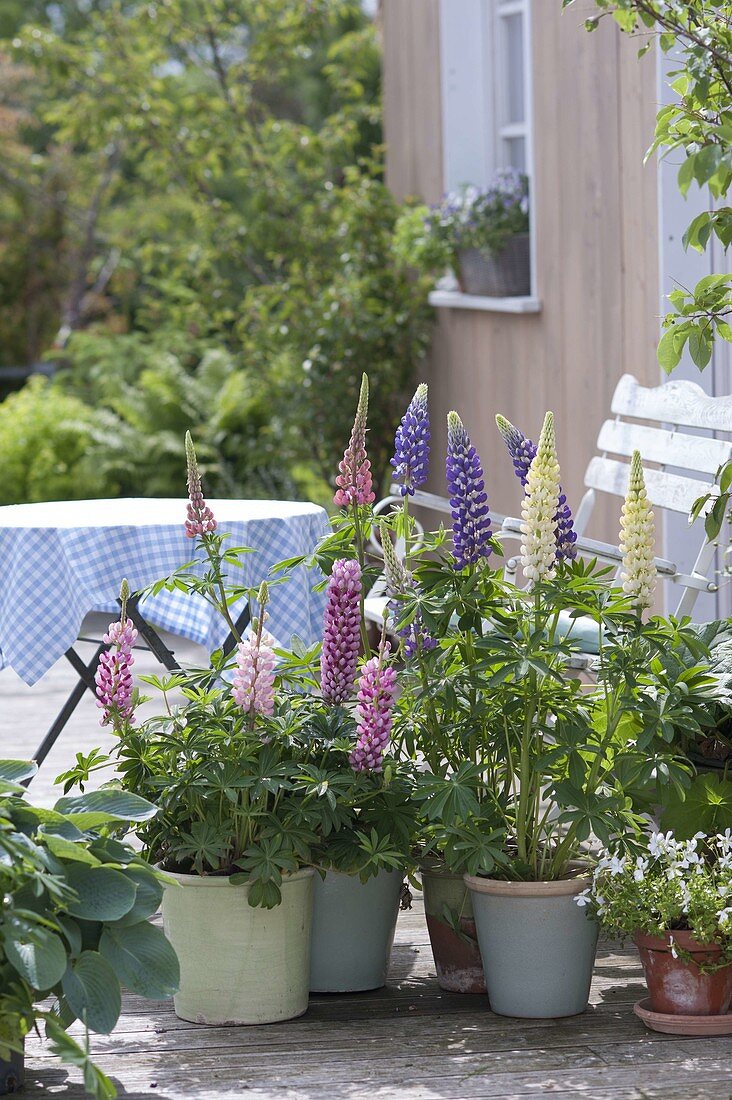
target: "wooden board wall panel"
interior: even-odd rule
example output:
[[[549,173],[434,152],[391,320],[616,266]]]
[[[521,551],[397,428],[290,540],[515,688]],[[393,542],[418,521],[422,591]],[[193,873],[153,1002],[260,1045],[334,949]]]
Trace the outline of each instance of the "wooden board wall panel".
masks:
[[[560,0],[532,0],[535,169],[533,204],[537,235],[537,282],[543,310],[537,315],[509,315],[440,308],[424,379],[430,383],[435,430],[431,490],[444,493],[444,418],[450,407],[460,410],[483,460],[490,502],[499,511],[515,515],[520,502],[518,486],[493,420],[498,410],[535,438],[547,407],[555,412],[563,480],[571,505],[579,503],[583,477],[619,377],[628,370],[649,385],[659,378],[655,354],[659,311],[656,176],[654,164],[643,167],[644,153],[651,141],[656,104],[654,57],[637,60],[637,42],[623,38],[610,20],[590,35],[583,28],[584,15],[596,9],[592,0],[582,0],[562,13]],[[397,195],[419,193],[432,202],[441,190],[439,34],[438,0],[383,0],[385,47],[385,97],[388,179]],[[619,502],[609,499],[597,509],[588,534],[603,540],[617,537]]]
[[[390,152],[387,161],[387,182],[398,198],[420,195],[428,202],[437,201],[442,193],[442,152],[439,25],[439,0],[389,0],[381,5],[384,48],[384,117],[385,139]]]

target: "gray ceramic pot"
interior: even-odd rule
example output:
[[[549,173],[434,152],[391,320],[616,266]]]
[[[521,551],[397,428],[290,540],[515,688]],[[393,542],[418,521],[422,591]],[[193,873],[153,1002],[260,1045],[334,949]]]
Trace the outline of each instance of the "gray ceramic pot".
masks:
[[[588,1001],[599,928],[573,900],[589,883],[589,879],[577,878],[548,882],[511,882],[464,876],[472,897],[477,933],[492,1011],[498,1014],[526,1018],[554,1018],[575,1015],[585,1011]]]
[[[527,232],[510,238],[499,253],[491,253],[476,249],[460,249],[457,253],[457,275],[461,290],[467,294],[492,297],[523,296],[530,294],[531,275],[530,270],[530,237]]]
[[[324,880],[316,874],[315,881],[311,957],[310,992],[354,992],[378,988],[384,985],[397,921],[403,876],[401,872],[383,870],[363,884],[357,876],[328,871]]]

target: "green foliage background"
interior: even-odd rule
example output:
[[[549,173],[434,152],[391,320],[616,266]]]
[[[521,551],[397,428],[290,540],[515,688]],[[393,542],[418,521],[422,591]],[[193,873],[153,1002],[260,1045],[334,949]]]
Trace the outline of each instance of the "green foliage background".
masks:
[[[387,470],[391,438],[425,351],[429,332],[428,277],[415,277],[393,243],[398,208],[382,179],[379,33],[354,0],[110,0],[99,3],[65,0],[59,4],[9,4],[2,9],[0,57],[0,364],[32,363],[50,352],[60,367],[52,386],[34,384],[0,406],[0,469],[14,471],[2,480],[0,500],[120,494],[169,495],[182,491],[182,432],[192,427],[211,495],[304,495],[324,500],[347,439],[362,370],[372,378],[370,449],[375,472]],[[43,442],[46,460],[30,464],[33,448]],[[9,428],[17,412],[26,426],[23,434]]]

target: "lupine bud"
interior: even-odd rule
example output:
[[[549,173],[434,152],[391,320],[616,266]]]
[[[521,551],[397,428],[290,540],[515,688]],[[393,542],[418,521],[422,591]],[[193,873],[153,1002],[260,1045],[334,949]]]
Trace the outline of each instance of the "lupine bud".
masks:
[[[205,501],[202,491],[201,479],[194,447],[190,432],[186,432],[185,441],[185,447],[187,463],[187,481],[189,497],[185,527],[186,533],[189,538],[193,538],[215,531],[217,524],[212,511]]]
[[[357,742],[350,756],[351,767],[356,771],[368,770],[378,773],[383,770],[383,755],[390,738],[393,716],[393,708],[396,694],[397,678],[395,669],[384,662],[388,660],[390,649],[389,642],[384,642],[379,653],[364,664],[359,681],[357,709]]]
[[[640,453],[636,450],[632,455],[628,489],[621,514],[620,549],[623,556],[622,578],[624,591],[631,596],[640,612],[653,603],[657,578],[657,571],[654,558],[655,548],[655,534],[654,515],[647,497]]]
[[[328,703],[341,705],[349,700],[353,694],[359,653],[361,617],[360,605],[361,593],[361,569],[357,560],[338,559],[334,563],[328,584],[321,658],[321,690],[323,699]]]
[[[366,436],[369,392],[367,375],[363,373],[356,414],[349,444],[339,465],[339,475],[335,478],[338,488],[333,499],[337,507],[347,507],[351,505],[368,505],[376,499],[372,489],[372,478],[370,464],[366,450]]]
[[[390,463],[394,468],[394,481],[400,485],[401,496],[413,495],[415,490],[427,481],[430,449],[430,428],[428,408],[428,386],[420,383],[397,429],[395,439],[395,454]]]
[[[387,527],[382,521],[380,528],[381,543],[384,556],[384,566],[388,592],[392,597],[420,591],[412,574],[398,558]],[[437,641],[425,632],[421,616],[418,611],[412,621],[398,631],[398,635],[402,641],[404,657],[411,658],[420,646],[424,651],[436,648]],[[398,619],[400,614],[400,601],[394,598],[388,606],[393,618]]]
[[[453,550],[456,569],[461,569],[491,554],[491,523],[482,467],[479,455],[472,445],[466,430],[457,412],[451,411],[448,415],[448,445],[446,463],[446,474],[453,520]]]
[[[133,724],[135,720],[132,703],[133,689],[132,667],[134,663],[132,652],[138,633],[131,619],[127,618],[126,607],[130,592],[128,582],[123,580],[120,591],[121,611],[120,619],[110,624],[107,632],[103,637],[103,641],[110,648],[101,654],[95,675],[97,706],[105,712],[99,722],[103,726],[111,722],[117,731],[124,722]]]
[[[525,488],[529,469],[536,454],[536,445],[508,420],[499,414],[496,418],[497,427],[505,442],[513,463],[515,473]],[[555,517],[556,557],[558,562],[567,559],[574,559],[577,553],[575,545],[577,535],[573,528],[572,512],[566,502],[566,496],[560,487],[559,506]]]
[[[556,515],[559,507],[560,489],[560,470],[556,455],[553,416],[552,412],[547,412],[540,437],[536,455],[529,468],[524,499],[522,505],[522,569],[527,579],[535,582],[552,574],[556,559]]]

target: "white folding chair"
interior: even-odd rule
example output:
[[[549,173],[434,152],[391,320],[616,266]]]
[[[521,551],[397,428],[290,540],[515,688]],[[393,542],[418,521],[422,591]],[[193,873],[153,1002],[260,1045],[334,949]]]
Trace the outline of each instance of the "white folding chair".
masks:
[[[673,381],[654,387],[644,387],[629,373],[620,379],[610,406],[615,418],[604,421],[596,443],[600,454],[590,460],[584,479],[586,490],[574,517],[578,552],[620,568],[622,558],[618,547],[584,536],[599,492],[623,498],[627,490],[630,457],[637,448],[643,460],[647,493],[657,515],[665,511],[687,515],[695,501],[710,490],[718,468],[732,457],[732,397],[709,397],[695,382]],[[678,585],[682,589],[675,615],[690,615],[700,592],[716,593],[719,587],[717,568],[717,542],[708,542],[701,518],[697,524],[699,547],[693,567],[687,573],[667,558],[655,558],[659,576]],[[506,518],[502,530],[504,538],[520,539],[520,519]],[[507,570],[515,572],[518,566],[517,557],[507,561]],[[715,432],[715,436],[693,434],[684,428]]]

